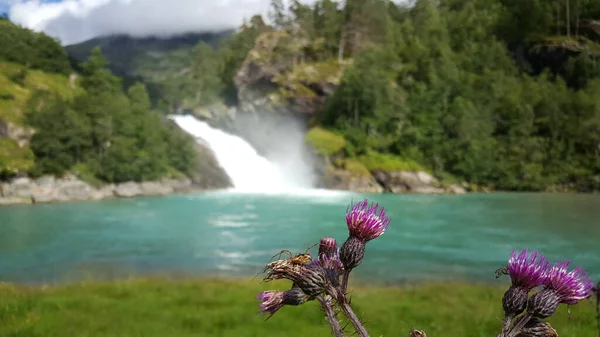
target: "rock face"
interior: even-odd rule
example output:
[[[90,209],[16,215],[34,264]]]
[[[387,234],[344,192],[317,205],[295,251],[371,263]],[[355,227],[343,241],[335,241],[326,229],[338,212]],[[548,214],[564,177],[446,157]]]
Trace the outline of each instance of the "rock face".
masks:
[[[459,194],[463,194],[467,191],[462,187],[458,185],[443,186],[437,179],[428,173],[423,171],[414,172],[406,171],[396,171],[388,172],[379,170],[372,173],[376,181],[383,186],[385,191],[393,193],[409,193],[432,194],[448,193]]]
[[[196,170],[188,175],[191,181],[196,188],[205,189],[218,189],[232,187],[233,185],[230,178],[220,165],[211,149],[205,145],[196,141],[195,149],[197,154],[198,161]],[[193,137],[187,133],[176,125],[173,121],[166,119],[163,121],[171,125],[173,132],[179,133],[183,137]]]
[[[96,200],[112,198],[129,198],[139,196],[156,196],[179,192],[187,192],[196,189],[191,180],[187,178],[177,179],[166,179],[159,181],[138,183],[134,182],[107,185],[96,189],[72,175],[67,175],[62,178],[56,178],[52,176],[44,176],[37,179],[23,178],[17,178],[2,184],[0,191],[0,205],[35,203],[50,203],[76,201]]]
[[[383,171],[376,171],[372,174],[378,182],[383,186],[385,190],[394,193],[409,193],[407,192],[432,194],[433,193],[444,193],[445,191],[440,185],[437,179],[425,172],[418,172],[396,171],[389,172]]]
[[[322,178],[323,186],[329,189],[340,190],[347,190],[362,193],[381,193],[385,191],[371,175],[359,175],[343,170],[331,170]]]
[[[202,145],[198,144],[196,148],[198,155],[199,161],[196,172],[191,175],[191,179],[194,185],[202,189],[215,189],[228,188],[233,186],[230,178],[219,164],[212,151],[212,150]]]
[[[20,147],[22,147],[27,144],[35,132],[32,128],[28,128],[15,125],[14,123],[6,122],[0,119],[0,137],[4,137],[14,139],[18,143]]]
[[[339,64],[333,61],[314,63],[304,63],[295,51],[299,48],[293,38],[284,32],[269,32],[260,35],[251,51],[243,63],[234,80],[238,94],[239,108],[242,112],[251,114],[274,113],[290,113],[298,117],[306,118],[315,115],[324,105],[328,97],[337,87],[343,73],[344,64]]]

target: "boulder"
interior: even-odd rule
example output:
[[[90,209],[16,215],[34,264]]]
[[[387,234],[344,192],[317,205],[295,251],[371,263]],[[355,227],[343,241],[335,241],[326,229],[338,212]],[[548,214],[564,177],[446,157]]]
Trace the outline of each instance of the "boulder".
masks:
[[[124,198],[129,198],[138,196],[142,195],[142,190],[139,184],[138,184],[134,182],[124,182],[126,183],[117,184],[115,188],[114,193],[117,197]]]
[[[454,184],[449,186],[448,185],[447,190],[448,192],[454,194],[463,194],[467,193],[466,189],[463,187],[459,185]]]
[[[417,172],[401,171],[391,171],[391,172],[379,170],[372,173],[377,182],[381,184],[386,191],[394,193],[418,193],[429,194],[444,193],[445,191],[440,185],[438,180],[427,172],[421,171]]]
[[[346,170],[334,169],[328,172],[322,179],[323,183],[323,187],[336,190],[347,190],[362,193],[382,193],[384,190],[371,175],[367,175],[355,174]]]

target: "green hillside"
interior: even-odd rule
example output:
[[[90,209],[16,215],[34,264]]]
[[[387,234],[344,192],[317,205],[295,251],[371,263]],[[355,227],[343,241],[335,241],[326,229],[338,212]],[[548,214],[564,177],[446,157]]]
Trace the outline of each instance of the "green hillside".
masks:
[[[194,174],[198,166],[198,156],[193,139],[184,135],[158,112],[152,110],[146,87],[140,83],[124,86],[121,80],[106,68],[107,62],[99,49],[95,49],[87,60],[79,65],[77,74],[70,68],[67,53],[55,40],[43,34],[30,31],[5,20],[0,20],[0,45],[12,47],[0,49],[0,180],[24,174],[35,176],[44,174],[61,175],[69,171],[74,172],[93,183],[155,180],[162,177]]]
[[[81,88],[76,85],[75,81],[71,85],[67,76],[60,74],[49,73],[39,70],[29,70],[23,65],[0,60],[0,119],[7,122],[15,123],[19,125],[23,125],[23,113],[26,107],[26,104],[34,91],[39,90],[44,90],[56,94],[66,100],[72,100],[77,94],[82,92]]]
[[[160,63],[164,61],[172,53],[176,54],[188,52],[196,45],[202,41],[212,46],[216,46],[218,40],[223,37],[230,35],[232,31],[225,31],[216,33],[190,33],[164,38],[154,37],[136,38],[124,35],[118,35],[94,38],[83,42],[67,46],[65,48],[73,59],[80,62],[86,60],[90,55],[94,48],[99,47],[103,54],[110,62],[109,69],[118,76],[127,77],[143,76],[148,75],[148,64],[160,67]]]

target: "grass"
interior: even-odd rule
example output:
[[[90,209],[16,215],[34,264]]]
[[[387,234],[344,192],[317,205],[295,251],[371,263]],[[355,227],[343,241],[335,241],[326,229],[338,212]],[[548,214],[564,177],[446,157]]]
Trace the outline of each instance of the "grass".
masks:
[[[306,141],[314,147],[316,152],[320,155],[329,156],[340,152],[346,145],[346,141],[344,137],[340,135],[324,129],[320,127],[314,127],[309,130],[305,136]]]
[[[33,167],[34,163],[34,154],[27,145],[21,148],[15,140],[8,138],[0,137],[0,174],[5,173],[10,173],[22,171],[26,171]]]
[[[342,164],[343,168],[354,175],[361,176],[366,176],[370,175],[370,171],[360,162],[356,160],[352,159],[343,159]]]
[[[392,155],[381,153],[371,152],[366,155],[359,156],[358,160],[370,171],[378,170],[389,171],[409,171],[413,172],[420,171],[428,172],[424,167],[415,161]]]
[[[69,80],[65,75],[51,74],[38,70],[27,70],[25,78],[21,81],[14,80],[18,73],[24,71],[24,66],[3,61],[0,61],[0,119],[20,125],[22,122],[22,117],[27,101],[36,89],[46,90],[54,93],[67,100],[72,99],[83,90],[80,88],[73,89],[69,84]]]
[[[251,281],[208,279],[192,280],[144,279],[130,279],[110,282],[89,282],[53,287],[29,288],[11,285],[0,285],[0,336],[42,336],[46,337],[83,336],[89,337],[106,336],[182,337],[187,336],[331,336],[329,328],[315,301],[296,307],[285,307],[268,320],[258,314],[258,301],[254,298],[259,291],[269,289],[284,289],[290,285],[283,281],[267,284]],[[353,287],[352,304],[357,314],[363,318],[371,336],[406,336],[412,327],[425,330],[430,337],[471,337],[496,336],[500,326],[501,302],[504,287],[462,284],[432,284],[415,287],[375,287],[369,286]],[[563,305],[550,320],[561,336],[578,337],[597,337],[592,301],[586,301],[571,308],[571,315]]]

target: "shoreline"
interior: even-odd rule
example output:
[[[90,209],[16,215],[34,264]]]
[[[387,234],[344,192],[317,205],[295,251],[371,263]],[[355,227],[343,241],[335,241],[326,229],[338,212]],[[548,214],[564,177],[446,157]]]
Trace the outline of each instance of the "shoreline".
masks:
[[[215,282],[234,283],[250,285],[254,285],[269,284],[263,282],[262,278],[245,275],[236,276],[213,273],[200,274],[155,272],[146,274],[124,274],[111,277],[87,274],[87,276],[82,276],[75,279],[70,279],[66,275],[63,280],[59,280],[40,282],[26,282],[4,281],[0,279],[0,286],[8,286],[32,289],[61,288],[82,285],[107,285],[127,283],[152,282],[186,284],[192,283]],[[350,284],[357,288],[376,288],[380,289],[393,288],[416,288],[425,287],[433,285],[474,285],[493,288],[504,287],[510,284],[510,278],[497,280],[492,276],[489,282],[461,277],[436,278],[410,278],[394,281],[391,280],[375,282],[371,280],[366,280],[356,276],[351,276],[350,280]]]
[[[45,176],[35,179],[25,177],[14,179],[10,182],[0,182],[0,207],[5,206],[46,204],[57,204],[79,202],[88,202],[105,200],[128,199],[139,197],[158,197],[179,194],[201,193],[212,190],[218,190],[198,186],[188,178],[167,178],[155,181],[136,182],[130,181],[117,184],[108,184],[97,187],[91,185],[71,174],[58,178],[51,176]]]
[[[141,197],[163,197],[173,195],[181,195],[201,193],[216,191],[225,191],[230,188],[208,188],[195,185],[189,178],[175,179],[166,179],[154,181],[135,182],[131,181],[118,184],[109,184],[98,187],[94,187],[73,176],[58,179],[51,176],[45,176],[37,179],[25,178],[17,178],[18,182],[0,182],[0,208],[10,206],[28,206],[40,204],[59,204],[108,200],[129,199]],[[413,191],[409,192],[395,193],[386,191],[378,192],[367,192],[359,190],[317,187],[329,191],[352,192],[358,193],[410,195],[459,195],[482,194],[535,194],[558,195],[600,195],[598,191],[583,192],[572,190],[517,191],[494,190],[476,191],[466,191],[462,193],[454,193],[450,191],[432,193]],[[83,189],[73,194],[61,194],[60,188],[52,188],[36,182],[44,179],[62,182],[69,181],[74,189]],[[19,189],[19,185],[29,185],[30,188]],[[13,187],[17,186],[16,193]]]

